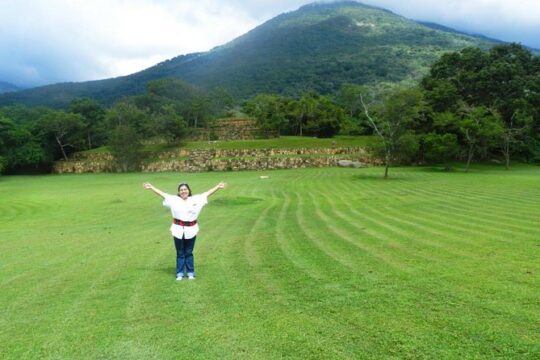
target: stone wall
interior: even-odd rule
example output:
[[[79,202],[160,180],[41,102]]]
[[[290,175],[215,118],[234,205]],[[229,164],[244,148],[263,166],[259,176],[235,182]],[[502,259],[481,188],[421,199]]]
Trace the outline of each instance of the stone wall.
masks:
[[[270,131],[263,133],[259,128],[254,120],[246,118],[227,118],[225,119],[219,119],[212,122],[210,128],[206,129],[201,129],[201,128],[193,130],[189,136],[190,140],[202,141],[215,140],[249,140],[263,137],[266,138],[278,137],[278,131]]]
[[[219,149],[191,150],[181,149],[174,151],[159,153],[155,158],[146,160],[141,165],[141,171],[148,172],[175,171],[189,172],[210,171],[264,170],[269,169],[277,169],[337,166],[338,161],[346,159],[369,164],[379,163],[378,159],[373,159],[363,148],[355,147],[347,148],[309,148],[287,149],[245,149],[225,150]],[[59,161],[54,164],[53,171],[57,173],[113,172],[117,171],[110,153],[96,153],[94,154],[76,154],[67,161]]]

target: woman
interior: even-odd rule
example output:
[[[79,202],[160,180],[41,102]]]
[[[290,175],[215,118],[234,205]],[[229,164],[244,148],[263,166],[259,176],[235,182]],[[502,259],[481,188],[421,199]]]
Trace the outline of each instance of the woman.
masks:
[[[186,273],[190,280],[195,279],[195,275],[193,253],[196,237],[199,230],[197,218],[202,209],[207,203],[207,198],[218,190],[224,188],[226,184],[220,181],[216,186],[204,193],[192,196],[191,190],[188,184],[182,182],[178,187],[178,195],[166,194],[149,183],[143,183],[144,188],[151,190],[155,193],[163,198],[163,205],[171,209],[173,218],[173,222],[170,229],[173,236],[177,255],[176,270],[176,280],[181,281]]]

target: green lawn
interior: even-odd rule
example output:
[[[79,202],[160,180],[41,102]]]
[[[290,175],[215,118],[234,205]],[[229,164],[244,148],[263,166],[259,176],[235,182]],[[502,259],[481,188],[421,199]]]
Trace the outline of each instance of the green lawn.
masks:
[[[383,181],[381,168],[355,169],[328,168],[261,172],[52,175],[27,177],[0,177],[0,359],[266,359],[285,358],[308,359],[350,358],[355,359],[405,358],[448,359],[539,359],[540,353],[540,167],[518,166],[509,171],[487,166],[473,168],[470,173],[446,173],[430,168],[391,168],[391,179]],[[214,195],[200,217],[201,229],[195,249],[197,280],[174,281],[174,247],[168,231],[170,215],[157,196],[141,187],[144,180],[172,193],[179,181],[188,181],[195,192],[204,191],[222,179],[230,186]]]

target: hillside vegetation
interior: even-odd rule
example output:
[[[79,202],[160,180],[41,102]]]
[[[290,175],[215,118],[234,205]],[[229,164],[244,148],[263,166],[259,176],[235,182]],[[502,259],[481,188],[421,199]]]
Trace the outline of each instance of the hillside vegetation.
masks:
[[[245,99],[262,92],[269,92],[295,96],[309,88],[324,94],[337,91],[342,83],[415,82],[427,73],[429,66],[443,53],[473,46],[485,49],[493,45],[494,41],[450,31],[441,30],[415,22],[382,9],[371,7],[354,2],[347,1],[328,4],[312,4],[274,18],[231,42],[207,52],[182,55],[132,75],[105,80],[51,85],[0,96],[0,105],[19,103],[35,106],[66,107],[74,98],[87,97],[96,99],[107,106],[124,96],[144,93],[147,81],[167,77],[181,79],[206,90],[223,87],[235,97]]]

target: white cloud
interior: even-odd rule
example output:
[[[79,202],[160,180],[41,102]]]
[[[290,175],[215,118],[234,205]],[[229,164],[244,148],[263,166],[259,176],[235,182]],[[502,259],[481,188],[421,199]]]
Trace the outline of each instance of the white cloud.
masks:
[[[527,41],[529,46],[540,47],[540,13],[540,1],[534,0],[449,0],[441,1],[419,0],[400,1],[388,0],[363,0],[364,3],[383,7],[401,15],[417,20],[430,21],[461,30],[491,36],[506,41],[523,42]],[[527,36],[533,33],[537,35]]]
[[[157,1],[135,0],[129,1],[115,0],[72,1],[68,0],[30,1],[0,0],[0,45],[0,79],[30,85],[71,80],[79,81],[128,74],[150,66],[160,61],[182,54],[207,50],[241,35],[257,25],[250,17],[226,5],[212,1]],[[35,71],[18,71],[25,67],[33,67]],[[12,63],[17,60],[17,67]]]

